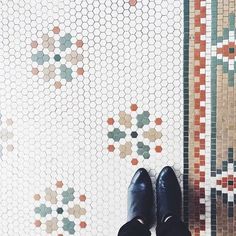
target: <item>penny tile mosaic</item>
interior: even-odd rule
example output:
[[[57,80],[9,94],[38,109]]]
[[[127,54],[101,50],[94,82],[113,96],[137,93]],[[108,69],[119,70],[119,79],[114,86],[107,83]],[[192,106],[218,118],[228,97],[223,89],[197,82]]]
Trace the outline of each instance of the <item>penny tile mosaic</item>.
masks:
[[[183,218],[194,236],[235,235],[236,201],[235,83],[236,49],[235,0],[61,0],[2,0],[0,8],[0,193],[0,207],[1,211],[0,234],[4,236],[47,235],[64,236],[68,235],[101,236],[116,235],[121,225],[126,222],[126,191],[133,173],[140,167],[146,167],[153,180],[165,165],[173,165],[183,191]]]

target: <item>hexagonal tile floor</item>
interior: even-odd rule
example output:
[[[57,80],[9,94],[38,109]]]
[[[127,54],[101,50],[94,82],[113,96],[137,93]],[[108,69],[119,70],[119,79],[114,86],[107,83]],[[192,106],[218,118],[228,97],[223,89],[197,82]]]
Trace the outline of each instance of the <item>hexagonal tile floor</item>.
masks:
[[[0,97],[1,107],[1,158],[0,163],[1,201],[0,208],[2,212],[0,231],[2,235],[115,235],[126,218],[126,191],[131,177],[137,168],[146,166],[153,178],[164,165],[173,165],[181,182],[183,170],[182,158],[183,134],[183,61],[182,57],[183,25],[183,13],[180,1],[129,1],[125,0],[113,1],[52,1],[48,0],[38,1],[25,0],[21,2],[15,1],[3,1],[1,27],[0,31],[1,43],[0,61],[1,65]]]
[[[236,186],[235,137],[235,88],[235,10],[236,0],[222,1],[204,0],[146,0],[2,0],[0,8],[0,184],[0,236],[46,235],[65,236],[71,235],[98,236],[116,235],[120,226],[126,222],[126,191],[133,173],[140,167],[147,168],[153,180],[166,164],[174,167],[183,190],[183,217],[194,235],[234,235],[236,213],[234,206],[236,202],[235,190]]]

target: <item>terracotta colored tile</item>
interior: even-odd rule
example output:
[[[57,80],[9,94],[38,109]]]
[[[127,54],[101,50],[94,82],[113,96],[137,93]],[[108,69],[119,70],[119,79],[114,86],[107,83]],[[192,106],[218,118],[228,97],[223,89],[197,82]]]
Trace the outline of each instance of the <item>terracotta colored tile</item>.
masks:
[[[108,149],[109,152],[113,152],[115,149],[114,145],[109,145],[107,149]]]
[[[131,161],[132,166],[133,165],[137,165],[138,164],[138,160],[135,158],[134,157]]]
[[[32,49],[33,48],[37,48],[38,44],[37,41],[32,41],[31,44]]]
[[[34,223],[36,227],[40,227],[41,225],[41,221],[40,220],[36,220]]]
[[[33,75],[37,75],[39,72],[37,68],[32,68],[32,73]]]
[[[83,75],[84,73],[84,69],[82,68],[78,68],[77,71],[78,76],[79,75]]]
[[[139,108],[138,107],[136,104],[132,104],[130,108],[132,112],[133,111],[135,111]]]
[[[113,118],[109,118],[108,117],[107,122],[109,125],[113,125],[114,123],[114,119]]]
[[[84,195],[80,195],[79,199],[81,200],[79,201],[85,201],[86,200],[86,196]]]
[[[129,0],[130,7],[131,6],[135,6],[137,4],[137,0]]]
[[[80,222],[80,227],[82,228],[86,228],[87,225],[86,222]]]
[[[53,31],[55,34],[59,34],[60,30],[61,29],[57,26],[56,25],[53,29]]]
[[[76,46],[79,48],[83,47],[83,41],[81,40],[77,40],[76,42]]]
[[[159,153],[162,151],[162,147],[160,146],[156,146],[155,149],[156,152]]]
[[[162,119],[160,118],[156,118],[155,122],[157,126],[158,125],[161,125],[162,123]]]

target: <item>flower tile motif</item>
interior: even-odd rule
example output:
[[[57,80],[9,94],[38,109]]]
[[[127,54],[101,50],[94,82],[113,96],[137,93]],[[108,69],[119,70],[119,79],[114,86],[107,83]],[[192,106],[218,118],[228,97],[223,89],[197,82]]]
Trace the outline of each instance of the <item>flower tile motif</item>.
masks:
[[[64,233],[66,232],[70,235],[75,234],[78,228],[84,228],[88,225],[83,221],[78,222],[82,216],[86,215],[85,202],[87,197],[83,194],[76,198],[75,189],[72,187],[66,187],[64,191],[61,190],[62,187],[65,187],[63,181],[57,181],[55,185],[56,189],[52,188],[46,188],[43,194],[38,193],[34,195],[35,204],[35,208],[34,210],[36,219],[34,223],[35,227],[40,228],[43,224],[46,232],[50,234],[58,233],[59,236],[62,228]]]
[[[109,144],[107,148],[108,152],[114,153],[116,149],[119,151],[119,155],[121,159],[127,158],[131,157],[131,165],[137,165],[139,161],[138,161],[137,157],[141,157],[144,159],[150,159],[152,150],[157,156],[157,153],[161,153],[162,149],[160,143],[161,138],[162,134],[159,127],[162,123],[162,118],[158,117],[153,120],[151,115],[149,111],[139,111],[137,104],[131,104],[130,110],[126,111],[120,111],[116,117],[108,117],[107,122],[109,129],[107,135],[109,140]]]
[[[84,73],[83,64],[83,47],[84,43],[82,39],[67,32],[63,32],[58,26],[55,26],[51,32],[50,30],[47,34],[43,34],[42,37],[32,41],[31,44],[31,48],[32,53],[31,57],[32,63],[32,73],[35,77],[44,79],[46,81],[54,80],[54,86],[56,89],[60,89],[62,85],[72,81],[74,79],[82,77]]]

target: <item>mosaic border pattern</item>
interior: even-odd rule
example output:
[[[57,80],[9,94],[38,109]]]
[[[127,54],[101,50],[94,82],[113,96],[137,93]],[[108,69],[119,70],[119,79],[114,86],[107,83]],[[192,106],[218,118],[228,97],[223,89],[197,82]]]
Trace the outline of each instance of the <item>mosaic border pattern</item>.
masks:
[[[188,183],[189,183],[188,179],[189,165],[188,161],[189,149],[188,145],[189,141],[189,0],[184,0],[184,48],[183,46],[184,51],[183,56],[184,54],[183,74],[184,72],[183,76],[184,84],[183,82],[184,100],[184,117],[183,123],[184,121],[183,134],[184,139],[183,156],[183,218],[185,223],[188,224],[188,219],[189,215],[188,210],[188,204],[189,200],[188,195],[189,188]]]
[[[236,144],[234,135],[235,133],[235,101],[236,47],[236,13],[235,15],[236,4],[236,0],[214,0],[210,1],[202,0],[194,0],[190,1],[185,1],[184,54],[184,166],[184,221],[188,223],[193,235],[211,235],[213,236],[234,235],[236,230],[235,219],[236,221],[236,211],[235,207],[236,201],[236,167],[235,154]]]
[[[189,17],[189,21],[185,21],[185,33],[184,62],[186,62],[184,65],[184,123],[184,221],[188,223],[190,229],[193,235],[199,235],[206,230],[206,224],[205,215],[206,211],[205,198],[205,183],[206,171],[205,173],[206,145],[205,133],[206,125],[206,1],[200,0],[195,0],[193,1],[185,1],[185,19]]]
[[[224,1],[220,0],[212,0],[211,4],[212,10],[212,21],[211,48],[212,52],[211,59],[211,120],[211,177],[213,181],[211,188],[211,236],[220,235],[234,235],[236,230],[235,219],[236,221],[236,209],[235,211],[236,197],[235,192],[236,186],[235,171],[236,173],[235,150],[235,91],[235,71],[236,73],[235,47],[236,29],[235,25],[236,19],[235,12],[236,4],[235,0],[228,0]]]

